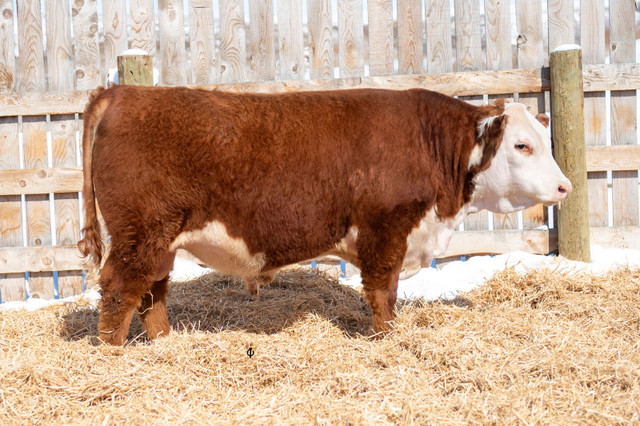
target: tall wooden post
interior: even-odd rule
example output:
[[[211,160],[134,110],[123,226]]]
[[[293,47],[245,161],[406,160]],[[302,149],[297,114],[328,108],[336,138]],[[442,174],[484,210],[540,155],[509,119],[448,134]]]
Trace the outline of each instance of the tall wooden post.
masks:
[[[153,86],[153,82],[152,59],[150,55],[123,55],[117,57],[119,84],[128,85],[132,85]]]
[[[582,68],[582,51],[578,45],[564,45],[555,49],[550,55],[552,131],[555,148],[554,152],[556,160],[565,176],[572,182],[573,191],[569,198],[558,209],[558,242],[560,255],[570,259],[591,262],[588,214],[588,197],[584,119],[584,102]]]

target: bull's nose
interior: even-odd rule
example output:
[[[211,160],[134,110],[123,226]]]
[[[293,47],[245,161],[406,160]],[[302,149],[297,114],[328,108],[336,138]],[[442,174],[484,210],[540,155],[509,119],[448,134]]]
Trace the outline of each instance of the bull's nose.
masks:
[[[572,191],[572,186],[571,182],[567,180],[559,185],[557,190],[560,200],[564,200],[565,199],[569,196]]]

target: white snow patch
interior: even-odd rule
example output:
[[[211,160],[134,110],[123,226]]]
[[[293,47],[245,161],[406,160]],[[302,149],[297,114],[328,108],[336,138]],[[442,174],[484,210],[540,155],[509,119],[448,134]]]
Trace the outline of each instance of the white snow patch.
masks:
[[[178,256],[175,259],[173,269],[170,273],[170,280],[176,282],[182,282],[191,280],[199,277],[213,271],[212,269],[203,267],[196,263]]]
[[[551,52],[573,51],[571,50],[580,50],[582,49],[580,45],[574,44],[563,44],[558,46]]]
[[[61,299],[47,300],[31,297],[26,301],[15,301],[5,302],[0,304],[0,311],[22,310],[33,311],[48,306],[61,305],[73,303],[86,303],[96,308],[101,297],[99,291],[92,289],[88,289],[82,294]]]

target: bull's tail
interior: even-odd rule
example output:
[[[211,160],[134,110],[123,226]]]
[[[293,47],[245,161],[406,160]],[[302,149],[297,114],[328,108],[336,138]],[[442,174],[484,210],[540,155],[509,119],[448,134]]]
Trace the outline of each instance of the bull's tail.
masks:
[[[104,92],[105,88],[99,87],[91,93],[90,98],[83,115],[84,124],[83,143],[83,190],[85,221],[82,231],[83,238],[78,242],[78,247],[83,256],[90,256],[95,263],[100,264],[102,257],[104,246],[101,238],[100,225],[97,212],[92,174],[92,153],[98,126],[106,109],[109,105],[110,101],[109,97],[99,96]]]

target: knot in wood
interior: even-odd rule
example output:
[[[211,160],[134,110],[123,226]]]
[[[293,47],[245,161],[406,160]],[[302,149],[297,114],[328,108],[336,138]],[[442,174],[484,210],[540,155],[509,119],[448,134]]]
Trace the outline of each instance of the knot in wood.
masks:
[[[37,176],[40,178],[46,178],[47,176],[47,171],[42,169],[37,171]]]
[[[525,35],[520,34],[517,38],[517,45],[519,46],[523,45],[527,43],[527,39]]]

